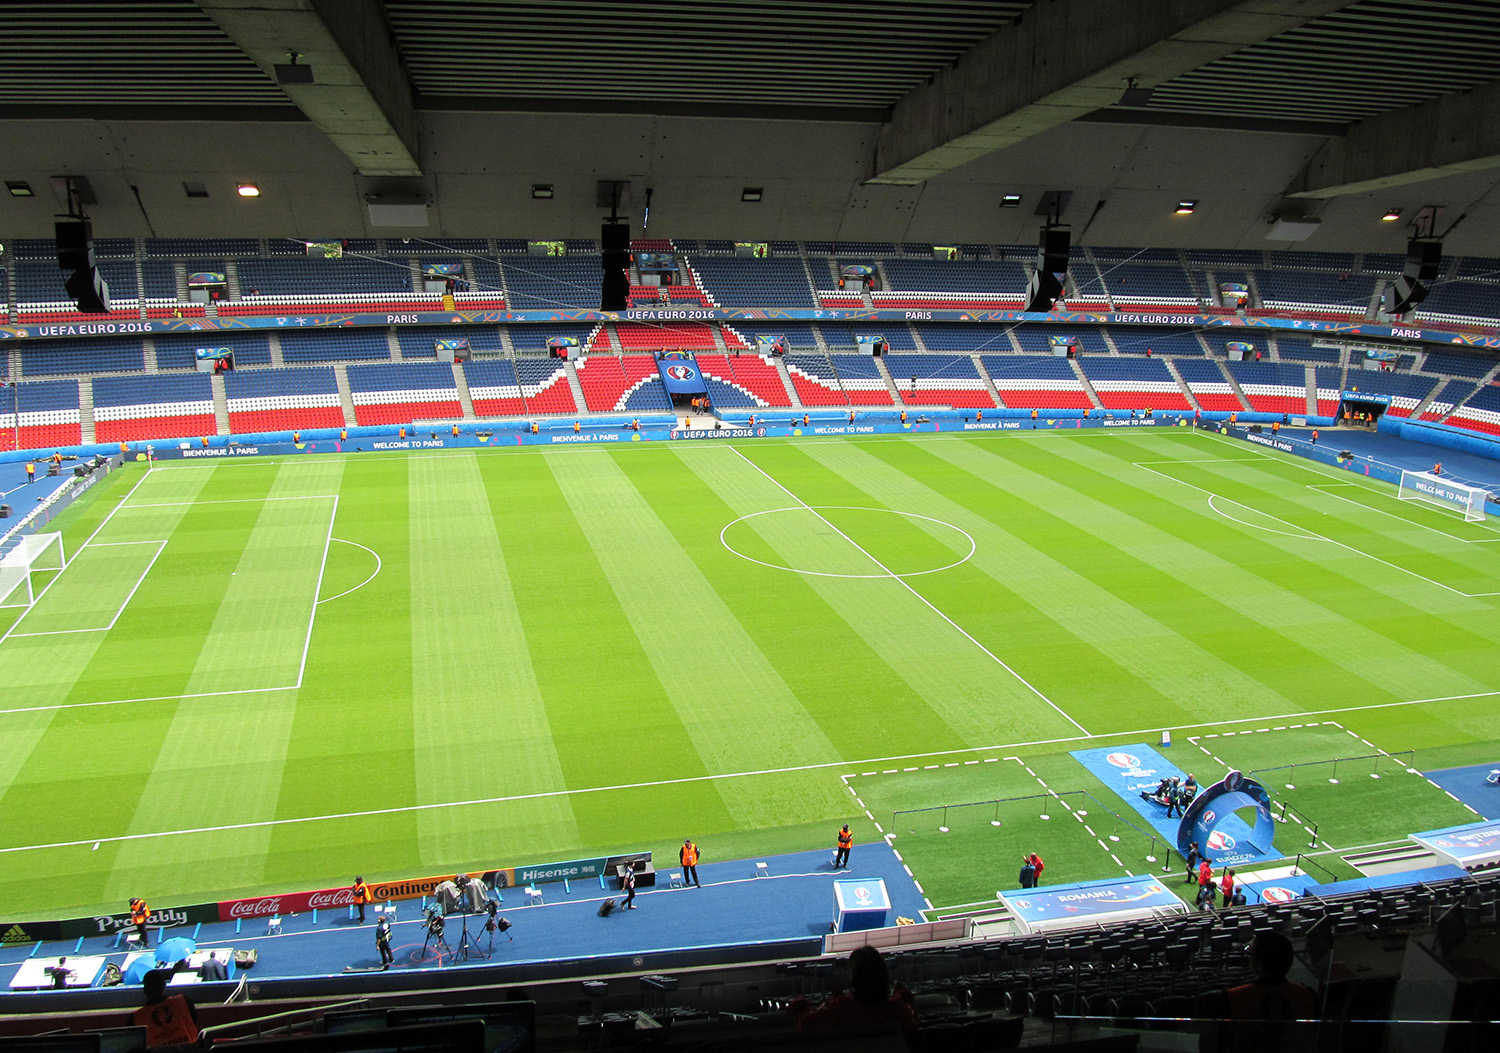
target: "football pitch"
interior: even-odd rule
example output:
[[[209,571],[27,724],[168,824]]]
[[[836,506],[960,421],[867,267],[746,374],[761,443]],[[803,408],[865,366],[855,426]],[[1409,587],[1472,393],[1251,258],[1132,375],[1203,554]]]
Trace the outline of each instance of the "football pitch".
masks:
[[[1188,429],[636,444],[127,465],[61,517],[68,568],[37,577],[37,602],[0,618],[0,900],[9,918],[122,910],[131,895],[164,905],[386,879],[652,849],[664,868],[690,835],[711,861],[827,846],[848,820],[860,845],[889,833],[936,908],[984,900],[1013,883],[1020,852],[1043,851],[1051,882],[1147,871],[1159,850],[1067,751],[1174,735],[1174,759],[1207,784],[1232,766],[1256,772],[1300,817],[1276,844],[1345,877],[1342,853],[1476,816],[1416,772],[1500,759],[1500,528],[1448,510],[1396,501],[1395,487]]]

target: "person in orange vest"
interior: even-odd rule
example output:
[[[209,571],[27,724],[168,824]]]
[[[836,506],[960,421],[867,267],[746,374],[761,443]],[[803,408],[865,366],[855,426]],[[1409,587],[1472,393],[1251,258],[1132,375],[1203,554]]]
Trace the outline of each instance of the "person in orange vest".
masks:
[[[300,431],[294,431],[293,434],[292,440],[294,444],[301,444]]]
[[[1442,471],[1442,466],[1440,462],[1434,464],[1432,471],[1432,475],[1441,475]]]
[[[684,888],[689,880],[694,887],[701,888],[697,873],[697,863],[699,859],[699,850],[691,839],[687,839],[679,852],[679,859],[683,868]]]
[[[357,875],[352,886],[353,902],[358,909],[358,923],[362,925],[365,921],[365,907],[370,898],[369,889],[362,877]]]
[[[204,448],[209,447],[209,439],[206,435],[200,438],[201,444]]]
[[[133,898],[129,901],[130,921],[135,927],[143,948],[149,947],[146,925],[151,915],[151,911],[143,898]]]
[[[1238,416],[1237,412],[1232,412],[1230,416],[1230,424],[1236,424],[1237,422]]]
[[[1031,418],[1033,422],[1038,421],[1039,413],[1038,409],[1033,408],[1031,412]]]
[[[580,422],[576,420],[573,425],[573,430],[575,434],[580,433],[581,429]]]
[[[848,423],[852,425],[855,421],[855,412],[851,409],[848,414]]]
[[[638,418],[633,418],[631,422],[630,426],[633,431],[640,432],[640,426]]]
[[[539,423],[533,420],[530,424],[530,430],[531,434],[535,435],[539,435]]]
[[[750,414],[747,422],[749,427],[754,427],[756,422],[755,414]]]
[[[199,1034],[195,1005],[182,994],[167,995],[166,990],[169,970],[157,969],[146,973],[143,980],[146,1003],[131,1015],[134,1026],[143,1026],[146,1030],[146,1047],[150,1049],[167,1046],[188,1046],[198,1042]]]
[[[843,868],[848,869],[848,863],[853,841],[852,833],[846,823],[837,834],[837,848],[834,863],[834,869]]]
[[[805,428],[809,423],[809,415],[806,413],[804,413],[802,419],[802,423]]]
[[[900,420],[904,425],[907,421],[907,412],[903,409],[900,413]]]
[[[30,483],[35,481],[35,465],[34,461],[29,461],[26,463],[27,481]]]
[[[407,430],[404,425],[399,428],[399,438],[404,440],[407,436]]]
[[[1311,443],[1315,445],[1318,443],[1319,433],[1317,429],[1314,429],[1311,434]]]
[[[460,431],[459,426],[456,422],[452,427],[451,432],[453,437],[458,437]]]
[[[340,442],[347,442],[347,428],[342,428],[340,432]]]
[[[982,422],[983,418],[983,413],[982,408],[976,410],[976,421]]]
[[[55,451],[50,461],[55,465],[60,466],[62,461],[62,456],[59,451]]]
[[[1273,421],[1272,425],[1272,429],[1273,437],[1279,433],[1280,423],[1279,421]]]

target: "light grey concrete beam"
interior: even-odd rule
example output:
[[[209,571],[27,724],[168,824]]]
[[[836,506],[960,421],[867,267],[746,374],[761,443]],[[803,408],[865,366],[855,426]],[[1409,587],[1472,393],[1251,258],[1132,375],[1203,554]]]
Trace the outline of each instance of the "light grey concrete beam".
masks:
[[[1346,5],[1350,0],[1049,0],[1031,7],[1017,23],[1001,28],[898,102],[876,145],[871,183],[918,183],[1119,101],[1130,79],[1146,89]]]
[[[1494,82],[1463,93],[1440,97],[1421,104],[1382,113],[1349,126],[1344,135],[1329,141],[1317,152],[1287,190],[1287,197],[1325,198],[1362,193],[1423,182],[1462,173],[1500,168],[1500,82]]]
[[[352,162],[360,174],[368,176],[421,176],[418,129],[413,88],[400,63],[382,7],[374,0],[198,0],[200,6],[251,59],[270,75],[274,65],[289,63],[289,53],[298,53],[298,64],[312,68],[315,82],[309,85],[282,85],[286,95]]]

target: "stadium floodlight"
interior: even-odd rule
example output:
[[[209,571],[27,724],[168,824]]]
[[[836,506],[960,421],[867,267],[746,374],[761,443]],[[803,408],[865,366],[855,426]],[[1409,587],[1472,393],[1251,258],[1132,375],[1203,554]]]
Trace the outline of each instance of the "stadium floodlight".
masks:
[[[40,571],[60,571],[66,568],[61,534],[54,532],[21,536],[18,544],[0,557],[0,608],[15,607],[30,607],[35,603],[36,593],[33,582],[33,573]]]
[[[1402,500],[1419,501],[1450,509],[1462,509],[1466,521],[1477,522],[1486,520],[1485,502],[1489,495],[1487,490],[1461,483],[1433,473],[1403,470],[1398,491],[1398,498]]]

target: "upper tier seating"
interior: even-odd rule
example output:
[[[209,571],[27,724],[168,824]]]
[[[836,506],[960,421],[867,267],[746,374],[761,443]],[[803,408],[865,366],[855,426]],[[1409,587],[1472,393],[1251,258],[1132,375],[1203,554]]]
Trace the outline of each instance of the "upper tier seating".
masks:
[[[1433,320],[1480,325],[1493,325],[1500,316],[1500,284],[1490,281],[1470,281],[1454,280],[1433,283],[1429,288],[1429,296],[1416,308],[1415,317],[1421,320]]]
[[[144,369],[143,344],[139,338],[106,337],[83,340],[26,341],[20,348],[22,375],[26,377],[67,374],[139,372]]]
[[[1343,352],[1341,348],[1315,347],[1308,338],[1277,335],[1276,340],[1278,357],[1284,361],[1296,361],[1333,364],[1341,364]]]
[[[575,367],[588,409],[594,412],[669,410],[672,402],[662,384],[655,359],[649,355],[592,355],[575,360]]]
[[[970,355],[898,354],[884,355],[884,362],[905,402],[910,405],[944,405],[956,408],[995,408],[995,402]]]
[[[1243,411],[1247,408],[1242,404],[1222,370],[1218,361],[1204,358],[1177,358],[1172,362],[1201,409],[1208,412],[1224,412],[1233,413]]]
[[[1375,280],[1369,276],[1344,272],[1337,274],[1315,271],[1293,271],[1258,269],[1254,274],[1262,306],[1270,309],[1303,313],[1364,316],[1368,311],[1375,289]]]
[[[350,360],[389,360],[392,353],[384,330],[360,328],[341,331],[332,329],[314,330],[283,330],[279,332],[282,360],[287,363],[311,363]]]
[[[231,432],[240,434],[322,427],[342,427],[345,423],[333,367],[249,370],[223,373]]]
[[[1454,377],[1484,378],[1496,367],[1496,359],[1492,356],[1432,350],[1427,352],[1423,367],[1425,372],[1442,374]]]
[[[376,365],[350,365],[347,372],[357,425],[400,424],[418,420],[460,418],[463,414],[452,364],[444,362],[426,363],[399,363]]]
[[[1355,258],[1352,254],[1342,253],[1314,252],[1295,250],[1283,250],[1269,252],[1268,264],[1273,268],[1321,271],[1343,273],[1353,271],[1355,264]]]
[[[553,338],[575,338],[581,347],[589,347],[597,333],[603,332],[603,325],[596,323],[560,323],[544,325],[516,325],[508,327],[508,333],[513,347],[518,354],[549,354],[548,341]]]
[[[1074,371],[1070,360],[1059,355],[982,355],[981,360],[1005,406],[1013,408],[1052,408],[1093,409],[1093,403]]]
[[[756,336],[763,335],[769,337],[784,337],[788,349],[818,349],[818,344],[811,322],[736,322],[731,326],[727,324],[723,327],[727,343],[731,332],[748,348],[756,348]]]
[[[528,256],[521,259],[506,258],[502,264],[510,309],[518,311],[598,310],[600,304],[602,269],[599,257],[550,257]]]
[[[1307,380],[1305,366],[1275,362],[1231,361],[1224,363],[1254,411],[1302,416],[1308,413]]]
[[[214,348],[228,347],[233,350],[236,368],[270,365],[272,361],[268,333],[250,331],[221,330],[192,333],[159,335],[152,338],[158,370],[196,369],[195,349],[207,347]]]
[[[882,269],[890,288],[873,294],[877,306],[890,309],[954,308],[973,303],[991,309],[1020,306],[1025,301],[1029,277],[1027,270],[1017,261],[966,260],[942,261],[931,259],[894,258],[882,261]]]
[[[1192,408],[1164,362],[1157,359],[1092,356],[1079,357],[1079,363],[1104,408],[1133,410],[1146,408],[1186,410]]]
[[[177,259],[188,257],[211,257],[254,256],[260,253],[259,239],[247,238],[147,238],[144,243],[145,256]]]
[[[1199,294],[1187,273],[1178,265],[1146,264],[1138,261],[1105,266],[1103,276],[1117,309],[1128,309],[1135,306],[1151,307],[1157,305],[1182,306],[1196,309],[1199,305]]]
[[[237,264],[241,297],[336,296],[351,294],[386,294],[409,293],[413,292],[410,263],[405,259],[365,259],[347,256],[338,259],[288,258],[263,258],[240,260]]]
[[[1109,329],[1110,336],[1121,355],[1144,356],[1149,352],[1152,356],[1199,357],[1203,355],[1203,349],[1194,330],[1172,327],[1130,326],[1116,326]]]
[[[1077,353],[1081,355],[1110,355],[1111,349],[1100,329],[1090,326],[1050,326],[1029,324],[1015,327],[1010,331],[1025,353],[1050,354],[1052,350],[1051,337],[1056,336],[1073,336],[1076,340]],[[996,351],[1004,350],[1003,345],[997,342]]]
[[[883,323],[859,324],[836,322],[822,322],[817,324],[828,350],[835,352],[858,352],[860,337],[883,336],[888,346],[894,351],[916,351],[917,346],[910,330],[902,323]]]
[[[710,386],[710,394],[714,405],[719,407],[748,405],[778,407],[790,406],[791,403],[776,367],[768,360],[758,355],[737,355],[733,357],[713,354],[699,354],[695,357],[705,379],[717,382],[723,387],[730,387],[745,401],[739,401],[734,394],[724,392],[730,402],[721,397],[721,392]]]
[[[0,449],[41,449],[75,445],[81,442],[79,381],[74,380],[48,380],[13,384],[0,400]],[[18,409],[20,417],[18,437],[15,413]]]
[[[93,412],[96,442],[128,442],[213,435],[218,431],[214,411],[211,374],[187,374],[99,377],[92,381]]]
[[[1108,300],[1108,291],[1097,267],[1092,263],[1084,259],[1074,258],[1069,261],[1068,281],[1071,291],[1067,291],[1062,299],[1070,303],[1079,303],[1093,305],[1106,305]]]
[[[714,302],[721,307],[752,307],[774,304],[779,307],[798,307],[813,308],[818,306],[808,282],[808,276],[801,259],[765,259],[719,258],[698,256],[690,261],[696,277],[696,285],[711,296]]]
[[[934,352],[957,352],[961,353],[992,352],[1008,352],[1012,350],[1008,327],[954,323],[917,322],[912,325],[927,350]]]

